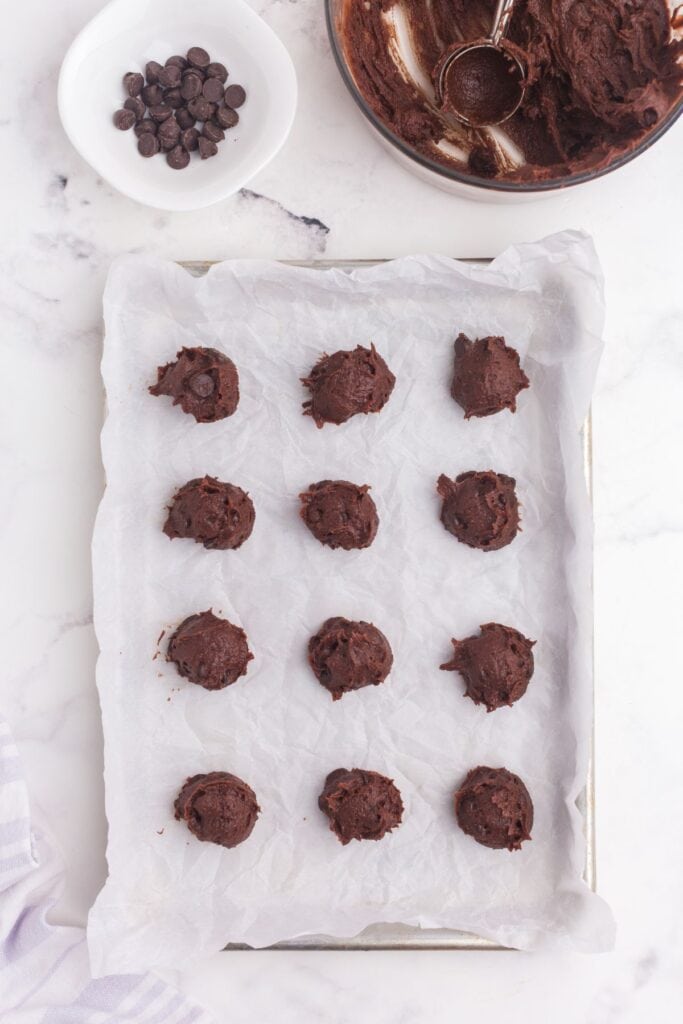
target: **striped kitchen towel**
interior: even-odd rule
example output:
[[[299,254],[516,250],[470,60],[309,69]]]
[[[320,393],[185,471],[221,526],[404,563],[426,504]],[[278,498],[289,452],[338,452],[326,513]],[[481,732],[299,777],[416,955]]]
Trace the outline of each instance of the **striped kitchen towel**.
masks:
[[[46,918],[58,895],[62,874],[56,855],[42,836],[31,828],[28,797],[17,749],[7,723],[0,717],[0,1021],[4,1024],[211,1024],[213,1017],[151,974],[113,976],[91,980],[84,929],[50,924]]]

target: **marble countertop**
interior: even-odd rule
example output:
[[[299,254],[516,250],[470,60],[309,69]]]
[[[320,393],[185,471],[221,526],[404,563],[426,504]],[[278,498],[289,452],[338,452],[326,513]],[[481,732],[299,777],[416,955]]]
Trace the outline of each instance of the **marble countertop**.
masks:
[[[300,106],[290,140],[274,162],[239,195],[199,214],[167,214],[144,209],[119,196],[81,161],[61,131],[56,108],[56,79],[61,58],[75,33],[102,5],[100,0],[64,0],[54,6],[27,0],[4,25],[6,43],[0,119],[4,185],[0,200],[5,241],[0,254],[0,306],[4,360],[0,445],[4,486],[1,544],[4,583],[0,704],[18,739],[36,812],[56,836],[68,869],[58,920],[82,924],[105,875],[101,729],[94,680],[96,650],[91,611],[90,535],[103,484],[99,447],[103,397],[99,373],[102,287],[111,258],[125,251],[146,251],[178,260],[249,256],[295,259],[385,257],[428,251],[460,256],[494,256],[507,245],[571,226],[592,232],[605,269],[608,305],[607,344],[594,401],[598,886],[618,918],[617,949],[603,956],[427,952],[373,953],[267,952],[218,954],[190,976],[180,972],[172,979],[232,1024],[269,1020],[390,1024],[476,1019],[483,1024],[496,1020],[599,1024],[678,1021],[683,993],[683,913],[680,724],[683,700],[678,639],[683,594],[683,492],[679,452],[683,426],[683,302],[678,278],[683,122],[628,167],[581,190],[522,205],[495,205],[454,199],[408,175],[372,138],[346,93],[329,54],[321,0],[251,0],[289,47],[300,77]]]

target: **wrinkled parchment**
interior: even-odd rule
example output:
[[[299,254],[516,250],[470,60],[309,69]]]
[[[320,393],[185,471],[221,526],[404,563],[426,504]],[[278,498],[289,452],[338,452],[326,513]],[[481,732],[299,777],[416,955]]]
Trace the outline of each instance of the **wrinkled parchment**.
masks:
[[[444,257],[412,257],[354,271],[301,269],[260,261],[226,261],[198,279],[174,264],[135,255],[113,265],[104,300],[106,331],[103,370],[109,411],[101,439],[108,482],[94,536],[95,618],[101,652],[97,673],[104,725],[109,878],[90,916],[89,939],[95,973],[179,965],[235,941],[261,946],[310,932],[349,937],[375,921],[468,930],[520,948],[605,949],[612,941],[611,913],[581,880],[585,846],[575,800],[585,782],[592,716],[591,630],[591,516],[583,478],[579,429],[587,412],[601,348],[602,282],[592,243],[584,234],[569,232],[510,249],[489,266],[460,264]],[[462,679],[438,668],[450,655],[450,637],[464,638],[488,620],[509,624],[535,640],[536,673],[522,702],[490,714],[463,697]],[[319,430],[300,410],[306,395],[300,381],[322,352],[374,342],[398,379],[384,412]],[[490,468],[516,477],[524,531],[508,548],[488,554],[466,548],[445,532],[439,520],[438,474]],[[452,794],[471,766],[506,766],[524,778],[536,806],[533,840],[516,853],[484,849],[459,831],[453,817]],[[449,394],[453,339],[462,330],[472,337],[500,333],[519,350],[532,387],[521,395],[518,412],[467,422]],[[251,539],[238,551],[216,552],[162,534],[166,505],[177,486],[205,472],[247,488],[257,508]],[[374,621],[389,636],[395,667],[386,683],[332,700],[306,664],[307,638],[332,614]],[[207,692],[180,679],[157,640],[187,615],[210,608],[246,629],[255,658],[246,677],[222,692]],[[397,781],[406,807],[403,826],[382,841],[339,845],[316,804],[326,773],[340,766],[376,769]],[[249,840],[232,851],[198,841],[172,816],[173,797],[188,775],[215,770],[233,771],[254,787],[263,811]],[[235,416],[203,426],[146,390],[181,345],[213,345],[230,355],[240,371],[241,401]],[[381,518],[377,539],[367,551],[331,551],[314,540],[298,517],[298,493],[323,477],[370,484]]]

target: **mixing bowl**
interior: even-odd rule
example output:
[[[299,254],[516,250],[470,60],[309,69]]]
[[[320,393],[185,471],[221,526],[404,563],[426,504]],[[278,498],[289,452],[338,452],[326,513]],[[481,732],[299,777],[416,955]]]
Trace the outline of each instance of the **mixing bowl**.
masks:
[[[368,104],[357,85],[345,51],[345,45],[341,30],[341,19],[344,7],[348,0],[325,0],[327,27],[333,55],[344,82],[373,132],[399,162],[414,174],[444,190],[471,198],[489,201],[509,201],[536,198],[588,182],[624,166],[651,146],[672,126],[683,110],[683,96],[659,122],[632,147],[616,155],[607,165],[547,180],[517,182],[481,177],[455,165],[447,166],[416,150],[387,127]],[[674,3],[670,3],[673,16]]]

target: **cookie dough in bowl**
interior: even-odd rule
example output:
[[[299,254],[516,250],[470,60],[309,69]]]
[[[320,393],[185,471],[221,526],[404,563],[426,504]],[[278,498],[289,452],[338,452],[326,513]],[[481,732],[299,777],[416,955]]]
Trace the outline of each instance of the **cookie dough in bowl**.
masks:
[[[527,68],[525,94],[518,111],[500,127],[479,129],[461,124],[436,99],[436,70],[443,55],[457,44],[482,41],[491,29],[496,3],[488,0],[327,0],[328,30],[341,76],[370,124],[404,166],[443,189],[487,200],[521,198],[583,183],[625,164],[659,138],[683,110],[682,30],[672,0],[519,0],[511,15],[506,46]]]

